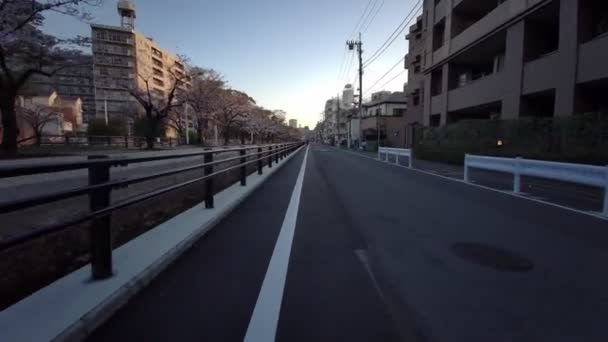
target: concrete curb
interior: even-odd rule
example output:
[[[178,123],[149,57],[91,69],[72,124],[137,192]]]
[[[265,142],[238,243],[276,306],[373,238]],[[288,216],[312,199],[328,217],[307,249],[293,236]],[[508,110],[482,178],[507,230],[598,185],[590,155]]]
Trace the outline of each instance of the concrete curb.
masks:
[[[302,150],[306,146],[302,146],[273,168],[268,170],[263,179],[256,184],[248,187],[244,195],[239,198],[221,211],[211,220],[204,223],[199,229],[163,255],[147,268],[100,303],[94,308],[74,323],[52,340],[62,342],[82,341],[107,320],[136,294],[143,289],[157,276],[187,251],[201,238],[230,213],[256,190],[267,181],[270,176],[284,165]]]

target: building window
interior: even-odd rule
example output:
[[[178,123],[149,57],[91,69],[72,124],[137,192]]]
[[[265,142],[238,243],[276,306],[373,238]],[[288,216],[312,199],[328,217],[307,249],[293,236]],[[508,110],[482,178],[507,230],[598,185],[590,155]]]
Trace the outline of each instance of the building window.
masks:
[[[393,111],[393,116],[400,117],[404,116],[406,109],[404,108],[394,108]]]
[[[433,127],[439,127],[441,123],[441,114],[430,115],[430,126]]]

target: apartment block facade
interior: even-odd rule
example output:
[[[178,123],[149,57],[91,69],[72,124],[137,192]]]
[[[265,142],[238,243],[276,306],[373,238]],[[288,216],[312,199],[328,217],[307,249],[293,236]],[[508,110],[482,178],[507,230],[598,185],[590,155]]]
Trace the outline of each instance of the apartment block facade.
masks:
[[[608,99],[604,95],[608,89],[608,22],[608,2],[600,0],[424,0],[423,13],[408,35],[411,50],[406,59],[409,76],[408,96],[411,101],[409,111],[416,113],[418,100],[422,102],[422,121],[425,126],[439,126],[467,119],[512,119],[520,117],[557,117],[589,112],[608,113]]]
[[[415,128],[423,124],[424,118],[423,106],[425,77],[422,71],[423,65],[423,60],[427,30],[426,29],[425,16],[420,15],[416,20],[416,23],[410,26],[408,35],[406,37],[409,43],[409,48],[408,53],[405,58],[405,67],[408,71],[408,81],[404,88],[407,97],[408,109],[404,117],[405,122],[406,146],[411,147],[417,139],[416,134],[418,132]]]
[[[57,73],[50,77],[39,75],[34,75],[29,82],[28,86],[40,94],[51,93],[55,91],[63,98],[71,97],[76,98],[80,98],[82,102],[83,120],[86,123],[95,118],[95,96],[93,80],[93,57],[90,55],[83,55],[74,61],[75,66],[70,68],[62,69]]]
[[[152,94],[164,97],[171,90],[175,81],[175,75],[180,78],[185,76],[185,67],[180,61],[178,57],[163,49],[151,39],[129,28],[103,25],[92,25],[93,54],[94,60],[93,67],[95,90],[95,109],[97,118],[104,118],[107,112],[108,118],[121,118],[125,120],[125,116],[135,115],[141,110],[129,92],[130,89],[146,90],[149,85]]]

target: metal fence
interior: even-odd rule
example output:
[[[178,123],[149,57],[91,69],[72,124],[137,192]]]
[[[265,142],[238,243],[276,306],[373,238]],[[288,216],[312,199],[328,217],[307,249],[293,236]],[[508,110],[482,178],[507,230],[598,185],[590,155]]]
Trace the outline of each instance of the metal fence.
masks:
[[[132,148],[142,148],[146,147],[146,138],[137,136],[107,136],[85,135],[45,135],[41,137],[40,145],[45,146],[75,146],[98,147],[108,147],[123,148],[127,149]],[[174,138],[166,137],[158,137],[154,139],[155,147],[173,147],[179,145],[179,140]],[[29,142],[34,142],[34,139]]]
[[[464,181],[470,183],[469,172],[469,168],[474,168],[513,174],[514,178],[513,183],[513,193],[521,193],[521,176],[527,176],[536,177],[568,182],[587,185],[604,189],[604,196],[603,215],[608,217],[608,166],[604,167],[598,166],[553,162],[534,160],[529,160],[521,158],[506,158],[479,156],[466,154],[465,158],[464,177]]]
[[[0,205],[0,214],[6,214],[34,207],[38,205],[50,203],[85,195],[89,198],[89,212],[66,220],[62,222],[50,224],[0,242],[0,252],[48,235],[60,232],[74,225],[90,222],[91,255],[92,275],[94,279],[104,279],[112,276],[112,256],[111,215],[115,211],[197,183],[204,182],[205,194],[204,200],[206,208],[214,208],[214,179],[218,176],[234,170],[240,170],[240,185],[247,186],[247,165],[257,164],[257,173],[262,175],[264,163],[270,167],[298,149],[303,142],[292,143],[250,147],[243,147],[176,155],[146,157],[112,158],[105,156],[90,156],[87,161],[64,163],[49,163],[31,166],[0,167],[0,178],[7,178],[51,173],[84,169],[88,170],[88,186],[7,202]],[[177,160],[196,156],[203,157],[203,163],[142,176],[113,181],[110,177],[111,169],[136,164],[166,160]],[[114,204],[110,200],[113,189],[119,189],[163,177],[180,174],[196,170],[203,170],[203,176],[168,186],[132,197]],[[237,152],[238,156],[217,160],[213,159],[218,153]],[[221,168],[222,165],[235,162],[240,164]]]
[[[412,168],[412,149],[404,149],[392,148],[380,147],[378,153],[378,159],[382,160],[382,155],[386,156],[385,157],[384,161],[389,162],[389,155],[395,155],[395,164],[399,164],[400,160],[399,157],[404,157],[408,158],[408,168]]]

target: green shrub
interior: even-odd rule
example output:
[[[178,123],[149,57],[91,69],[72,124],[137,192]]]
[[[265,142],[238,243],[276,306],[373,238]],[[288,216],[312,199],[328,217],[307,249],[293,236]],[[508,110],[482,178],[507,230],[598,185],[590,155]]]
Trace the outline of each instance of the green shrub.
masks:
[[[127,127],[125,121],[118,119],[109,119],[107,126],[104,119],[93,119],[88,125],[87,132],[89,136],[123,136],[127,135]]]

